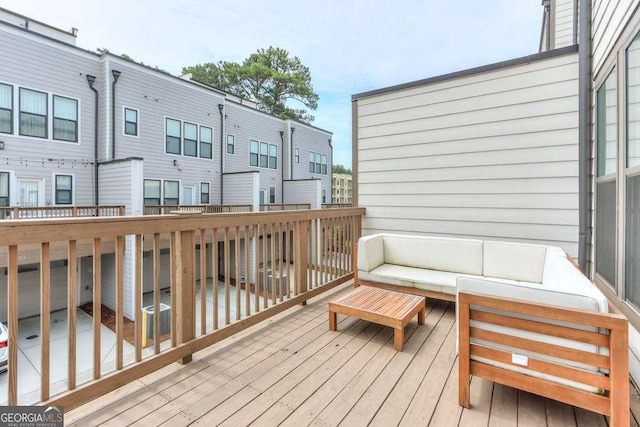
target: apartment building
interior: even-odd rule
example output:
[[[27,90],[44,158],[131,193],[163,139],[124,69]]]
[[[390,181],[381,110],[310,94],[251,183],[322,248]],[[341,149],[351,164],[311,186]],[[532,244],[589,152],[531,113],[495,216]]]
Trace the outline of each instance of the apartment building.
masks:
[[[333,173],[333,184],[332,188],[333,192],[332,197],[333,203],[338,204],[352,204],[352,175],[348,174]]]
[[[145,205],[207,205],[234,204],[251,205],[255,212],[263,204],[302,203],[318,209],[331,193],[332,132],[293,120],[285,120],[257,110],[255,103],[193,81],[187,76],[174,76],[107,52],[99,54],[76,46],[77,30],[65,31],[0,8],[0,183],[0,206],[36,207],[51,206],[124,205],[126,215],[143,215]],[[51,310],[66,307],[66,260],[61,258],[52,265]],[[79,287],[78,303],[91,301],[92,285],[91,258],[80,257],[78,270],[83,286]],[[21,266],[21,290],[37,295],[38,265]],[[22,298],[20,302],[20,317],[38,314],[38,299]],[[132,284],[135,270],[131,256],[125,255],[125,283]],[[125,286],[125,315],[133,316],[132,286]],[[106,285],[104,304],[115,306],[113,290]],[[105,267],[114,262],[114,254],[105,254]],[[132,252],[134,241],[127,239],[125,254]],[[0,285],[6,285],[7,275],[0,273]],[[103,283],[113,283],[114,278],[104,276]]]

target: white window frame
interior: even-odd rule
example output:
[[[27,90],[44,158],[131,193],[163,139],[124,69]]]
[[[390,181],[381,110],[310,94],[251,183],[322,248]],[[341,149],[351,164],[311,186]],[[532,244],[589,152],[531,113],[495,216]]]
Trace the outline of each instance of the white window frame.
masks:
[[[122,135],[126,137],[133,138],[140,138],[140,110],[129,106],[123,105],[122,110]],[[136,111],[137,117],[136,127],[137,133],[136,135],[126,134],[126,109]],[[164,143],[166,144],[166,138]],[[166,151],[166,145],[165,149]],[[166,133],[166,128],[165,131]]]
[[[162,206],[163,198],[163,181],[161,178],[145,177],[143,180],[142,196],[143,202],[143,206]],[[145,198],[146,200],[144,189],[145,191],[144,182],[148,180],[151,181],[156,181],[160,183],[159,188],[159,204],[157,205],[145,205]]]
[[[276,204],[277,200],[277,191],[275,186],[272,186],[268,187],[268,198],[269,204]],[[273,203],[271,200],[271,190],[273,190]]]
[[[260,141],[256,139],[249,138],[248,155],[249,156],[248,161],[249,166],[255,168],[260,168]],[[251,155],[253,154],[251,150],[252,150],[251,145],[252,141],[257,143],[257,153],[256,151],[257,157],[257,161],[256,165],[252,165],[251,162]]]
[[[183,157],[183,143],[182,144],[183,138],[183,121],[174,117],[168,116],[164,116],[163,125],[164,131],[164,137],[163,141],[164,147],[164,155]],[[172,120],[176,121],[180,123],[180,140],[179,145],[181,152],[179,153],[171,153],[167,151],[167,120]]]
[[[208,160],[214,160],[214,140],[215,130],[213,126],[202,125],[198,125],[197,135],[198,139],[197,144],[198,155],[196,157],[201,159]],[[211,157],[203,157],[202,154],[202,128],[211,129],[211,141],[207,143],[207,142],[203,143],[210,145],[211,153]],[[186,156],[189,157],[191,156]]]
[[[294,157],[295,163],[299,164],[300,162],[300,157],[299,148],[294,148]]]
[[[211,182],[205,181],[200,181],[198,187],[199,191],[198,202],[201,204],[211,204]],[[207,184],[209,189],[207,195],[208,193],[208,199],[210,199],[206,203],[202,201],[202,194],[203,194],[202,190],[202,186],[203,184]]]
[[[167,205],[165,202],[166,196],[165,192],[165,188],[166,182],[173,182],[178,183],[178,199],[176,204],[174,205],[180,205],[181,203],[182,189],[182,180],[164,179],[162,181],[161,188],[162,200],[161,198],[162,205],[161,203],[162,206]]]
[[[52,206],[72,206],[76,205],[76,181],[74,173],[53,173],[52,190]],[[67,204],[61,204],[57,203],[57,176],[71,176],[71,203]]]
[[[268,169],[277,170],[279,169],[278,152],[278,146],[275,144],[268,144],[268,148],[267,163]],[[271,162],[273,157],[275,157],[275,159],[276,167],[274,168],[271,167]],[[275,148],[275,156],[271,156],[271,151],[272,147]]]
[[[235,140],[236,142],[236,138],[235,134],[228,133],[226,134],[225,145],[225,153],[228,155],[235,155],[236,151],[236,145]],[[231,153],[230,154],[228,150],[229,144],[229,139],[230,135],[233,139],[233,145],[232,143],[233,148],[233,152]]]
[[[0,135],[14,135],[16,132],[15,124],[16,92],[16,86],[12,84],[1,81],[0,80],[0,84],[11,88],[11,98],[10,121],[10,132],[0,132]]]

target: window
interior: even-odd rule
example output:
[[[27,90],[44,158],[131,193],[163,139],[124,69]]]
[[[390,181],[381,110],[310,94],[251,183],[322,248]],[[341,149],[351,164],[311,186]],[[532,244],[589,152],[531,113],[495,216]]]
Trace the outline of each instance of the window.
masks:
[[[161,204],[160,192],[161,192],[161,180],[150,180],[144,179],[144,206],[156,206]]]
[[[168,181],[164,181],[164,194],[163,205],[179,205],[179,181],[170,181],[166,180]]]
[[[173,154],[181,154],[181,122],[177,120],[166,118],[166,153]]]
[[[258,166],[258,150],[259,142],[255,140],[250,140],[250,166]]]
[[[322,190],[322,203],[325,204],[326,202],[326,190]]]
[[[269,203],[272,204],[276,203],[276,188],[274,187],[269,187]]]
[[[327,164],[327,155],[325,155],[323,154],[321,158],[322,160],[322,173],[323,175],[327,175],[328,171],[327,170],[328,165]]]
[[[321,154],[319,153],[315,153],[315,173],[317,174],[321,174]]]
[[[260,167],[265,168],[269,167],[268,166],[268,144],[261,141],[260,146]]]
[[[198,126],[194,124],[185,122],[184,125],[184,155],[186,156],[197,157],[198,131]]]
[[[626,226],[624,230],[626,238],[625,259],[625,291],[626,298],[637,307],[640,307],[640,167],[640,101],[640,76],[638,72],[640,68],[640,35],[637,35],[626,51],[626,87],[627,99],[626,112],[627,128],[625,168],[622,172],[622,179],[626,179]]]
[[[0,84],[0,133],[9,133],[9,134],[13,132],[13,87],[9,85],[4,84]]]
[[[295,163],[299,163],[300,161],[299,148],[295,148],[294,151],[294,155]]]
[[[47,102],[48,96],[46,93],[20,88],[20,116],[19,131],[20,135],[43,138],[47,138],[47,117],[48,111]]]
[[[596,189],[596,228],[595,232],[596,250],[595,256],[596,272],[601,276],[611,285],[615,286],[616,266],[616,199],[617,141],[617,92],[616,84],[617,74],[615,68],[596,92],[596,158],[597,166]]]
[[[277,146],[270,143],[269,148],[269,168],[272,169],[277,169]]]
[[[124,131],[125,135],[138,136],[138,111],[134,109],[128,108],[124,108]]]
[[[210,184],[207,182],[201,182],[200,185],[200,203],[203,204],[209,204],[210,202]]]
[[[201,126],[200,129],[200,157],[203,158],[212,159],[212,141],[213,129],[209,127]]]
[[[310,173],[314,173],[315,171],[315,153],[313,152],[309,152],[309,171]]]
[[[10,202],[9,195],[9,172],[0,172],[0,207],[4,207],[9,206]]]
[[[73,180],[71,175],[55,175],[55,205],[68,204],[72,204],[72,182]]]
[[[54,95],[53,98],[53,139],[62,141],[77,142],[78,140],[78,101],[76,100]]]
[[[227,154],[235,154],[235,136],[231,134],[227,134],[226,139],[227,146],[226,150]]]

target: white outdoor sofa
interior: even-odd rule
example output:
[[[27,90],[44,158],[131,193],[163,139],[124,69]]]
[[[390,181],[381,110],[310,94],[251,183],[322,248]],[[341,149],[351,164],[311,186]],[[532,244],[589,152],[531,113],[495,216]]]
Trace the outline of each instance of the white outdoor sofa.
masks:
[[[562,249],[557,247],[465,239],[385,234],[378,234],[360,238],[357,248],[358,267],[355,276],[356,283],[457,302],[459,365],[459,403],[469,407],[469,376],[474,375],[610,416],[612,426],[629,424],[628,336],[628,321],[611,305],[600,291],[575,266]]]

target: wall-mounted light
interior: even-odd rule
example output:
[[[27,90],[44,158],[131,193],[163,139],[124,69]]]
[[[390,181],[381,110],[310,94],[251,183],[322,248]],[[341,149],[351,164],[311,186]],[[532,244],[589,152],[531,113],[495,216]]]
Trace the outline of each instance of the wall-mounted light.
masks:
[[[5,145],[4,141],[0,141],[0,150],[4,150],[5,149]]]

